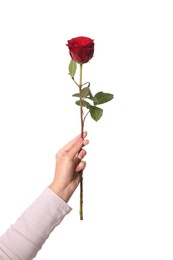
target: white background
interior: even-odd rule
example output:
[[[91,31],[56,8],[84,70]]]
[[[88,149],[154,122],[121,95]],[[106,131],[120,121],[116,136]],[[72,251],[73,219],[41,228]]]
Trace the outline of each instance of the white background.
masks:
[[[92,92],[102,91],[114,94],[114,99],[109,103],[103,105],[104,113],[103,118],[97,123],[88,117],[85,125],[90,143],[87,148],[87,166],[84,177],[84,221],[79,221],[79,190],[74,194],[69,203],[73,210],[50,236],[37,256],[37,260],[58,259],[64,260],[71,259],[79,260],[98,259],[121,260],[133,259],[134,260],[173,259],[173,142],[173,127],[172,123],[173,105],[173,9],[170,1],[138,0],[104,1],[52,1],[32,1],[17,1],[0,0],[0,206],[0,233],[4,232],[37,197],[52,180],[54,173],[55,154],[64,144],[80,133],[79,111],[72,94],[76,92],[76,87],[68,75],[68,66],[70,58],[66,44],[69,39],[83,35],[94,39],[95,51],[93,59],[84,66],[84,81],[90,81]]]

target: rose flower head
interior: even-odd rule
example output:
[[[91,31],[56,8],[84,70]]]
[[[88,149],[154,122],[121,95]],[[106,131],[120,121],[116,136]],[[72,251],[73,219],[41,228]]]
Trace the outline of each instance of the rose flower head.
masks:
[[[93,57],[94,51],[94,40],[93,40],[89,38],[84,36],[80,36],[80,37],[73,38],[70,40],[68,40],[68,42],[66,45],[68,46],[70,55],[72,59],[72,60],[76,61],[76,62],[81,64],[86,63]]]

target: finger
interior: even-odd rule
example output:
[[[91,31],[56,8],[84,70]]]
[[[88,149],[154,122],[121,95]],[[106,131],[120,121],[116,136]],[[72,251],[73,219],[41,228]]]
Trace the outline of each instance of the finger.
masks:
[[[75,143],[80,143],[82,140],[81,135],[82,134],[78,135],[64,146],[60,151],[63,152],[68,152],[72,147]],[[84,139],[87,135],[87,131],[83,132],[83,137]],[[84,140],[83,142],[85,143]]]
[[[82,146],[80,150],[79,149],[79,153],[77,152],[74,156],[74,160],[76,161],[84,159],[83,158],[86,154],[86,150],[82,149],[82,147],[83,147],[89,143],[89,140],[84,140],[82,144]]]
[[[73,145],[69,151],[65,153],[67,154],[65,155],[69,155],[68,156],[71,160],[75,160],[74,159],[80,151],[82,148],[83,142],[81,141],[82,142],[78,143],[73,144]]]
[[[78,155],[78,159],[82,160],[85,156],[87,152],[86,151],[82,149],[79,153]]]
[[[76,168],[76,172],[79,172],[84,170],[86,166],[86,162],[85,161],[81,161]]]
[[[83,140],[83,146],[87,145],[89,142],[89,140]]]

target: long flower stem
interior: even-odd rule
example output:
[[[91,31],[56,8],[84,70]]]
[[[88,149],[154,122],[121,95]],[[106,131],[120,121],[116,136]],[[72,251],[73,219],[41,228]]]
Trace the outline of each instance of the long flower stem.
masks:
[[[79,85],[80,101],[80,114],[81,130],[81,136],[83,140],[84,123],[83,116],[82,96],[81,92],[82,90],[82,64],[80,64],[80,80]],[[79,211],[80,215],[80,220],[83,220],[83,171],[81,171],[80,187],[80,213]]]

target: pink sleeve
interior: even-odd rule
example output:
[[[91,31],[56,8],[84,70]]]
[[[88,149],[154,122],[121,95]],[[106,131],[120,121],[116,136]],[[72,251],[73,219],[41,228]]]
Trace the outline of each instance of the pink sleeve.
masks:
[[[21,216],[0,238],[0,260],[7,260],[11,259],[16,260],[22,259],[23,260],[29,260],[33,259],[41,248],[44,243],[56,226],[60,224],[63,219],[72,209],[58,196],[50,189],[46,188],[36,201],[24,212]]]

